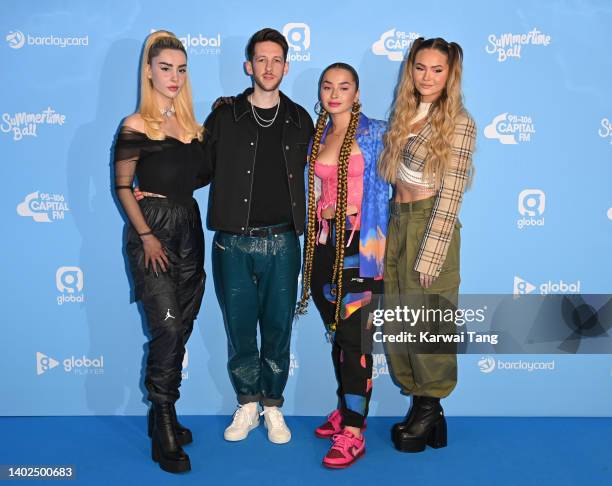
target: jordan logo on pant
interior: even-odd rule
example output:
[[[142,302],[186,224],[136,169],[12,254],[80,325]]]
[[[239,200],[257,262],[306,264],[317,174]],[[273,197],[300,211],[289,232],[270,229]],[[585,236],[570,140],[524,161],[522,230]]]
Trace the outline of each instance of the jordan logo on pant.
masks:
[[[170,309],[168,308],[165,319],[164,320],[164,321],[168,319],[169,318],[175,319],[175,317],[171,315]]]

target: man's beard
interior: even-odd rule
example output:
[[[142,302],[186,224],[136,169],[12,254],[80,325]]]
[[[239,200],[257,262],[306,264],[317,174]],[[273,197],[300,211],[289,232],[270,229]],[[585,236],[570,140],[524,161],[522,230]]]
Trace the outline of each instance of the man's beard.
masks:
[[[279,77],[277,82],[271,87],[265,86],[261,83],[257,76],[253,76],[256,85],[262,90],[267,92],[271,92],[277,90],[282,82],[283,76]]]

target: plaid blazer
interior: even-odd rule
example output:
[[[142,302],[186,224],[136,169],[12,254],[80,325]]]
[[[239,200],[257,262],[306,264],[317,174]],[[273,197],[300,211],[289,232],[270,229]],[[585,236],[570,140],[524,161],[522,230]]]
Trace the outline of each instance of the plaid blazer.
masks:
[[[446,257],[469,175],[469,171],[476,138],[476,126],[474,120],[465,112],[457,118],[452,144],[450,165],[443,177],[441,187],[437,193],[434,205],[414,266],[414,270],[435,277],[439,276]],[[410,138],[403,152],[403,163],[411,170],[422,171],[428,154],[428,139],[431,133],[431,125],[428,121],[415,137]]]

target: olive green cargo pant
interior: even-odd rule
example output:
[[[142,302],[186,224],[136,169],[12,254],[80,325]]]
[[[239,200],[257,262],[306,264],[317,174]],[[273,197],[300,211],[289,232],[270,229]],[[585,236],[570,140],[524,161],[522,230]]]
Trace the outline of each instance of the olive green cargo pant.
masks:
[[[414,318],[415,314],[403,314],[402,322],[385,320],[384,329],[385,336],[412,333],[415,342],[385,342],[385,350],[392,378],[404,394],[443,398],[451,393],[457,382],[456,343],[432,343],[429,339],[436,341],[435,335],[455,335],[454,313],[458,302],[460,246],[460,222],[456,223],[448,252],[440,274],[429,288],[422,288],[420,284],[420,273],[414,270],[415,261],[429,221],[435,197],[409,203],[390,203],[390,219],[387,238],[384,279],[385,309],[407,308],[421,311],[420,317]]]

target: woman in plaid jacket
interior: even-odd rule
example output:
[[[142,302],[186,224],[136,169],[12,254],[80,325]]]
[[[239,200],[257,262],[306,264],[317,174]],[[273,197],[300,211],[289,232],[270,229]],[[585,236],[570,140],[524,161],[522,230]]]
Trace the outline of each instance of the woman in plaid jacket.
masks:
[[[457,305],[459,284],[460,226],[458,216],[463,194],[470,181],[476,133],[475,123],[463,106],[461,93],[462,49],[458,44],[440,38],[428,39],[419,38],[413,44],[405,62],[392,113],[379,168],[382,177],[394,185],[394,197],[391,203],[384,271],[385,307],[399,306],[423,310],[418,322],[385,323],[385,336],[407,332],[415,336],[415,342],[387,344],[386,350],[392,376],[404,394],[413,396],[412,405],[404,421],[394,425],[392,432],[393,441],[398,451],[419,452],[429,445],[435,448],[446,446],[446,425],[440,400],[450,394],[456,385],[457,373],[454,314]]]

